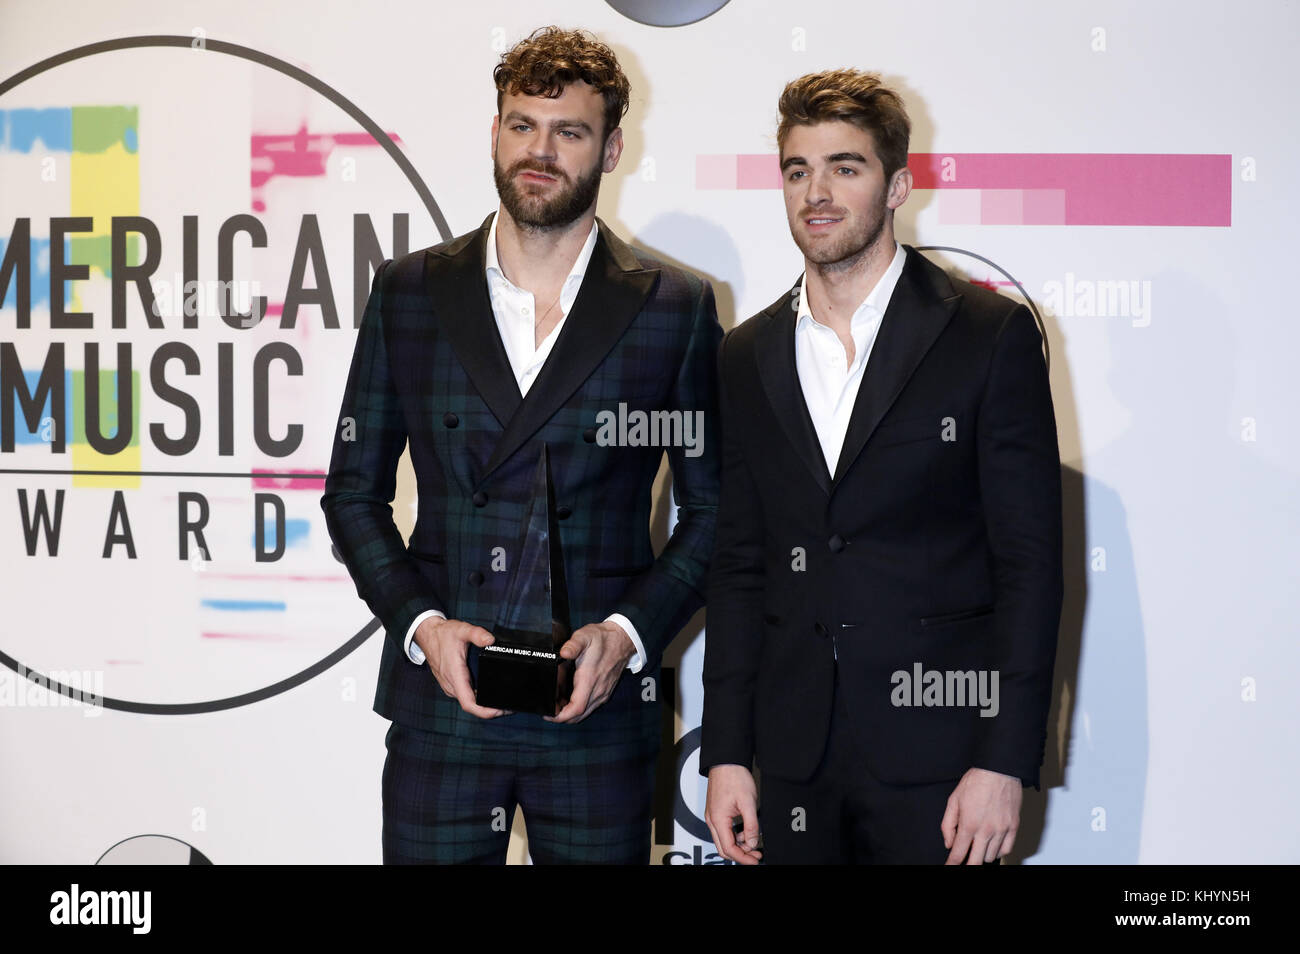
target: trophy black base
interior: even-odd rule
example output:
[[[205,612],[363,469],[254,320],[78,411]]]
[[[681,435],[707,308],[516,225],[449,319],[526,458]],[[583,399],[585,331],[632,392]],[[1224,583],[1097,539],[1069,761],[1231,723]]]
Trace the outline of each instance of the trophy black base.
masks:
[[[569,700],[572,686],[573,662],[562,658],[554,650],[536,648],[540,641],[551,642],[550,634],[529,638],[532,634],[515,634],[508,630],[494,632],[495,642],[480,651],[475,701],[481,706],[549,716],[554,716]]]

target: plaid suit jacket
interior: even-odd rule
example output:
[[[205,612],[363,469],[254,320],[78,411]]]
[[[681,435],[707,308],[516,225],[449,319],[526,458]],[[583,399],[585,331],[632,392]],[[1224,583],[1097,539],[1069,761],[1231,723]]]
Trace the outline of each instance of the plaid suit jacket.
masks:
[[[651,738],[659,733],[658,680],[661,653],[703,601],[704,582],[713,544],[719,486],[715,359],[721,335],[710,283],[627,246],[598,219],[598,237],[580,291],[548,359],[526,397],[521,396],[493,318],[483,267],[491,216],[474,232],[382,264],[377,270],[359,331],[322,501],[329,532],[363,599],[387,630],[374,708],[382,716],[417,728],[486,740],[562,747]],[[524,713],[486,721],[467,714],[442,692],[428,668],[407,660],[401,644],[414,617],[430,608],[492,630],[508,578],[515,556],[542,442],[549,446],[573,628],[621,613],[635,625],[649,657],[640,673],[624,673],[612,697],[580,724],[558,725]],[[655,559],[649,535],[652,487],[665,447],[608,445],[598,435],[602,410],[618,414],[620,403],[631,410],[703,412],[703,438],[697,448],[667,447],[679,520],[663,552]],[[391,519],[397,462],[408,441],[417,484],[418,518],[407,547]],[[471,672],[477,669],[477,648],[470,647]]]

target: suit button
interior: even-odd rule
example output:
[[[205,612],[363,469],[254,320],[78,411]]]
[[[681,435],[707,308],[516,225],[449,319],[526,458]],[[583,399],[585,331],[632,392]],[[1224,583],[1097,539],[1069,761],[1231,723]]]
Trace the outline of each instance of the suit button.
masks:
[[[443,418],[444,425],[449,429],[453,429],[457,427],[459,423],[459,418],[454,412],[447,412]]]
[[[593,427],[589,427],[583,431],[583,437],[584,441],[590,444],[595,444],[597,437],[597,430]]]
[[[847,543],[840,535],[836,534],[831,537],[828,542],[828,547],[832,553],[838,553],[842,551]]]
[[[556,515],[558,519],[563,520],[568,519],[572,514],[572,509],[564,504],[556,508]]]
[[[481,586],[485,579],[484,575],[482,572],[475,570],[470,573],[468,577],[468,582],[475,587]]]
[[[476,491],[472,497],[472,501],[475,507],[482,508],[488,503],[488,497],[486,493],[482,491]]]
[[[820,622],[814,623],[814,631],[818,636],[825,637],[828,635],[828,629]]]

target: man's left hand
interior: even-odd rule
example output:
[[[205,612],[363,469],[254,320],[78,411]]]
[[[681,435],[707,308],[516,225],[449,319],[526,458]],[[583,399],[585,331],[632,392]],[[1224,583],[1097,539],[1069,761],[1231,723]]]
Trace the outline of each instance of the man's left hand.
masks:
[[[1012,850],[1018,826],[1022,795],[1021,779],[980,768],[971,768],[964,775],[949,798],[941,826],[945,846],[951,850],[946,864],[982,864],[1006,855]]]
[[[577,723],[586,718],[611,696],[624,669],[636,650],[632,640],[618,624],[609,622],[587,624],[572,634],[559,651],[563,658],[576,661],[571,699],[550,721],[562,723]]]

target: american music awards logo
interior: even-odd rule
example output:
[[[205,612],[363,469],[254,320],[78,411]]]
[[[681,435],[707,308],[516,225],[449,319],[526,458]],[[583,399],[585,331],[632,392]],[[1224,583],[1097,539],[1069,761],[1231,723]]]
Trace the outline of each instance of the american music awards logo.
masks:
[[[333,665],[377,630],[330,545],[318,503],[361,311],[379,262],[451,237],[439,207],[392,135],[304,67],[196,32],[190,36],[144,36],[103,41],[50,57],[0,82],[0,524],[7,593],[0,662],[56,695],[85,691],[48,678],[53,672],[93,673],[97,705],[136,712],[179,714],[230,708],[280,693]]]

